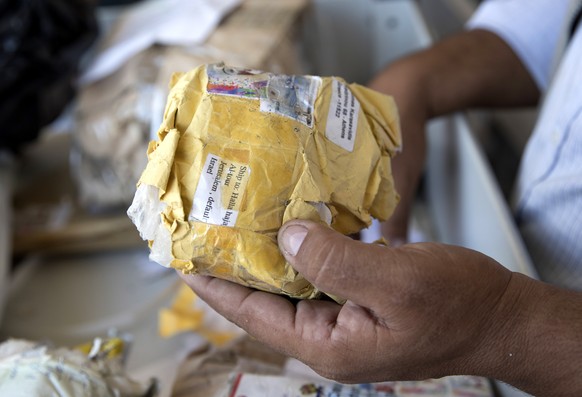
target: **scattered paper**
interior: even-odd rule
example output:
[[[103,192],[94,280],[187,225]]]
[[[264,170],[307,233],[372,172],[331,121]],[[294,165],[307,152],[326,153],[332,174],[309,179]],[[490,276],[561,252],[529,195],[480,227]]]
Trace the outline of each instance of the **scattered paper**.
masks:
[[[186,46],[191,46],[202,43],[215,29],[223,17],[241,3],[241,0],[150,0],[129,8],[121,14],[99,46],[95,59],[90,63],[80,80],[80,84],[90,84],[114,72],[129,59],[141,51],[155,44]]]

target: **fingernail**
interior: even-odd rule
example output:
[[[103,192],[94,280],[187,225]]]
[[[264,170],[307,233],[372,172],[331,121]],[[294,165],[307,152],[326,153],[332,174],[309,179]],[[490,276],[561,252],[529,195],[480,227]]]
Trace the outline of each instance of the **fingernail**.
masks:
[[[308,232],[308,231],[305,227],[297,225],[291,225],[284,230],[282,234],[282,248],[288,255],[295,256],[299,250]]]

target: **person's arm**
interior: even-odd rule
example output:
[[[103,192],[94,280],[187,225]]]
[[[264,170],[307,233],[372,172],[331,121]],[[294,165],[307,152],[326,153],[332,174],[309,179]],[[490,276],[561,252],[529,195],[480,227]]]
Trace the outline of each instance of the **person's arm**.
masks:
[[[539,97],[539,91],[535,82],[513,50],[498,36],[486,30],[474,30],[460,33],[444,40],[430,48],[400,59],[390,65],[373,79],[369,85],[373,89],[393,96],[398,106],[403,134],[403,151],[393,159],[395,184],[401,196],[401,202],[389,222],[384,225],[384,234],[390,239],[402,239],[406,237],[408,219],[410,208],[424,164],[425,150],[424,128],[426,121],[431,118],[464,109],[478,107],[511,107],[531,105],[535,104]]]
[[[306,300],[295,303],[281,296],[254,290],[216,278],[197,276],[181,276],[199,296],[230,320],[237,324],[259,340],[306,363],[323,376],[346,383],[397,380],[427,379],[460,374],[484,376],[502,380],[537,396],[582,396],[582,309],[582,294],[559,289],[508,270],[487,256],[464,248],[428,243],[406,245],[399,248],[362,244],[325,227],[308,221],[294,221],[285,225],[279,234],[280,248],[294,268],[321,290],[349,299],[343,306],[329,301]]]

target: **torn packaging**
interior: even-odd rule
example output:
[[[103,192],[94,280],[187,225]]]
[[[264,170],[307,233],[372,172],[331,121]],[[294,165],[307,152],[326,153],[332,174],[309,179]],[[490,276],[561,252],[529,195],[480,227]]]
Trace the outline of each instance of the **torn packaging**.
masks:
[[[391,175],[391,158],[400,147],[400,134],[396,108],[393,99],[355,84],[348,85],[341,79],[310,76],[283,76],[214,64],[201,66],[191,72],[174,75],[162,125],[158,132],[159,140],[150,144],[148,165],[142,175],[133,203],[128,212],[144,239],[149,240],[153,260],[189,273],[208,274],[259,289],[300,298],[316,298],[321,294],[285,261],[277,246],[276,235],[282,224],[291,219],[308,219],[324,223],[344,234],[354,233],[369,225],[373,217],[383,220],[391,215],[398,200]]]

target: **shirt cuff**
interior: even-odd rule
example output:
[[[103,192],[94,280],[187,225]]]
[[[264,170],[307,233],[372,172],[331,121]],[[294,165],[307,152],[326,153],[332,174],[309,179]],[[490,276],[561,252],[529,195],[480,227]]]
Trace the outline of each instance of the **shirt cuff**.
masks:
[[[489,0],[482,4],[468,22],[466,26],[467,29],[485,29],[497,35],[509,45],[520,59],[535,81],[541,91],[546,91],[551,77],[554,57],[562,30],[568,5],[568,1],[526,0]]]

